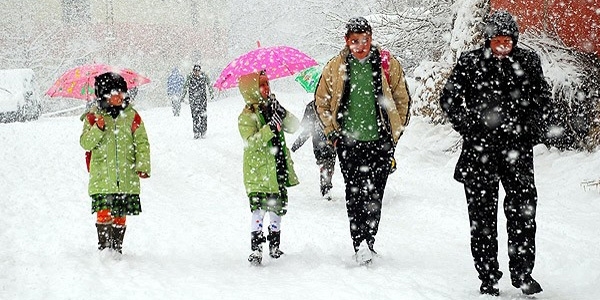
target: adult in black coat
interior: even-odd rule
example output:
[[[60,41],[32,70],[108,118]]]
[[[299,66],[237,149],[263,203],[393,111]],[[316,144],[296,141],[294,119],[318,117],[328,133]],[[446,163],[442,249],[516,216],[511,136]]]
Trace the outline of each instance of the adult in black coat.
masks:
[[[314,100],[309,103],[306,106],[301,124],[303,130],[294,142],[291,149],[294,153],[297,150],[312,136],[313,153],[320,170],[320,191],[322,196],[327,200],[331,200],[330,191],[333,186],[332,183],[332,176],[334,172],[334,168],[336,159],[336,152],[332,145],[328,144],[326,137],[323,131],[322,125],[316,113],[315,102]]]
[[[454,128],[463,138],[462,151],[453,177],[464,185],[471,228],[471,250],[479,277],[482,282],[480,289],[481,294],[499,295],[498,282],[502,275],[498,265],[497,218],[499,181],[505,190],[504,211],[507,221],[509,262],[512,284],[526,294],[535,294],[543,290],[531,276],[535,259],[536,207],[538,198],[534,178],[533,146],[545,140],[550,99],[549,88],[543,74],[539,57],[536,53],[517,46],[519,32],[517,24],[512,15],[505,11],[496,11],[487,19],[484,34],[486,40],[484,47],[462,54],[444,88],[440,100],[440,105]]]
[[[189,101],[193,122],[194,139],[204,138],[207,130],[207,90],[210,94],[211,101],[214,97],[213,91],[210,80],[207,74],[203,72],[200,65],[196,64],[193,68],[192,72],[187,76],[183,86],[183,90],[180,103],[182,102],[186,95],[189,94]]]

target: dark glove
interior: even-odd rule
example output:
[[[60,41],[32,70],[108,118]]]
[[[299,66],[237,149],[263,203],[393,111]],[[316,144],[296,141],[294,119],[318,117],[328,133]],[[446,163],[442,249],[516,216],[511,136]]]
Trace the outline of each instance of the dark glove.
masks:
[[[341,138],[340,134],[336,131],[332,131],[327,135],[327,139],[329,143],[330,144],[335,148]]]
[[[150,177],[149,174],[148,174],[144,172],[140,172],[138,171],[137,173],[140,178],[148,178]]]
[[[297,139],[293,144],[291,148],[289,149],[293,152],[297,151],[301,146],[301,145]]]
[[[286,109],[282,106],[280,104],[277,100],[275,96],[275,94],[270,94],[269,97],[269,103],[270,109],[272,114],[274,115],[278,114],[281,119],[285,119],[287,113]]]

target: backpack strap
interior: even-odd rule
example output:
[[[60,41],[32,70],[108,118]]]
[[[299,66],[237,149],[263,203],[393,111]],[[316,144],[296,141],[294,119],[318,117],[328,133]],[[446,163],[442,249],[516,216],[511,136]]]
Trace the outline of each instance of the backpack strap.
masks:
[[[95,124],[96,120],[95,114],[90,112],[86,114],[86,117],[91,126],[93,126]]]
[[[389,72],[390,64],[389,65],[390,57],[390,52],[387,50],[381,50],[380,53],[381,61],[381,65],[383,69],[384,73],[384,74],[389,85],[390,77],[390,70]]]
[[[132,134],[138,129],[142,121],[141,118],[141,116],[136,112],[131,126],[131,130]]]

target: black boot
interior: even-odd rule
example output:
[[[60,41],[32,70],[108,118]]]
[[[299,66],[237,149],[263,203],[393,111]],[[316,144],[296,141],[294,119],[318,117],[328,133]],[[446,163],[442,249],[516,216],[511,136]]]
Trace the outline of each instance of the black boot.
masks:
[[[112,224],[106,224],[96,223],[97,232],[98,238],[98,250],[103,250],[107,248],[111,248],[112,244],[112,232],[111,228]]]
[[[499,296],[500,292],[498,286],[498,281],[493,279],[488,279],[490,280],[486,280],[482,281],[482,283],[480,287],[480,293],[495,296]]]
[[[523,294],[527,295],[531,295],[542,292],[543,290],[538,282],[535,280],[529,275],[522,275],[524,276],[515,277],[511,277],[512,285],[517,288],[520,288]]]
[[[500,294],[498,283],[499,279],[502,277],[503,273],[500,271],[496,271],[484,277],[479,276],[482,282],[482,283],[480,287],[480,293],[495,296],[499,296]]]
[[[251,233],[251,250],[253,251],[248,258],[248,261],[252,263],[250,264],[256,265],[260,265],[262,261],[262,243],[266,242],[266,240],[264,236],[263,235],[262,231],[256,231]]]
[[[271,257],[276,259],[280,257],[285,253],[279,249],[280,243],[280,231],[275,232],[273,231],[269,228],[269,234],[267,238],[269,241],[269,253]]]
[[[113,250],[114,250],[119,253],[122,253],[122,245],[126,229],[126,225],[113,225],[112,228],[112,236],[113,234],[112,246]]]

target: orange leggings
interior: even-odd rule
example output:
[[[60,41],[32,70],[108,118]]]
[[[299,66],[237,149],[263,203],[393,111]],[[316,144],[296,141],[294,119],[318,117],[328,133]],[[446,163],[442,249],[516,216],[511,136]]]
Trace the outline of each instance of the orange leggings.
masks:
[[[125,225],[126,221],[126,216],[117,217],[113,217],[111,214],[110,209],[105,209],[97,212],[97,223],[102,224],[110,224],[121,225]]]

